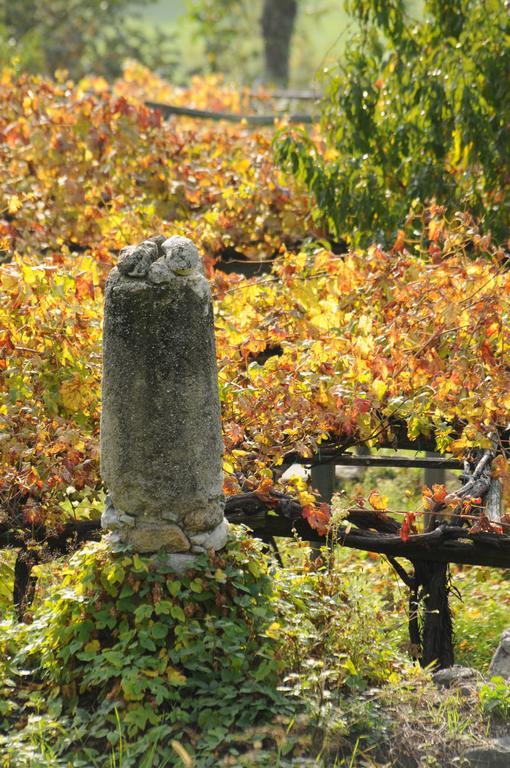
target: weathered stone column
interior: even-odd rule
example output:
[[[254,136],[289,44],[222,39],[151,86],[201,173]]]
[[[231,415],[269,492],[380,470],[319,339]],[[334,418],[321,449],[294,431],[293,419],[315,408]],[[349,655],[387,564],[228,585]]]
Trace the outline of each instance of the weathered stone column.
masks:
[[[103,394],[101,428],[101,472],[109,493],[102,519],[102,526],[111,532],[112,546],[130,545],[134,551],[147,553],[162,550],[171,553],[170,561],[178,570],[191,564],[194,553],[223,547],[227,537],[227,525],[224,514],[221,429],[211,294],[197,249],[188,239],[176,236],[166,239],[160,236],[123,250],[117,267],[112,270],[106,284],[103,347]]]

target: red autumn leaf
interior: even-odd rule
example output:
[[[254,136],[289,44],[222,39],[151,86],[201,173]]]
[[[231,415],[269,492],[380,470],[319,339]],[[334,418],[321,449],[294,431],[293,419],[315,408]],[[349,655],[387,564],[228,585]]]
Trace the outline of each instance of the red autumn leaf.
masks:
[[[368,399],[362,398],[356,398],[354,402],[354,407],[356,411],[363,414],[368,413],[371,409],[371,403]]]
[[[302,510],[302,515],[311,527],[318,532],[319,535],[323,536],[327,534],[331,518],[330,505],[326,503],[322,502],[318,506],[310,504],[303,507]]]
[[[401,527],[400,534],[401,539],[405,542],[409,541],[408,540],[410,535],[418,533],[415,525],[416,517],[415,512],[408,512],[405,517]]]
[[[503,527],[499,524],[489,520],[485,514],[481,513],[478,519],[469,530],[469,533],[473,534],[484,533],[491,533],[499,535],[503,534]]]
[[[495,361],[493,353],[488,343],[484,342],[480,348],[480,354],[485,364],[489,365],[493,365]]]
[[[0,348],[3,348],[8,351],[12,351],[15,349],[10,332],[8,331],[2,331],[0,334]]]
[[[43,517],[40,505],[33,499],[29,499],[26,503],[23,508],[23,518],[26,523],[30,525],[35,525],[41,522]]]

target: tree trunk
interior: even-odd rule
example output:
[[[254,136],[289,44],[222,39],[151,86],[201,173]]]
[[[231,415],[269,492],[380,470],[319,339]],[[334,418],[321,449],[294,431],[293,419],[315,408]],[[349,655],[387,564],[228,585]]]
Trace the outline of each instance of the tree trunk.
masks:
[[[294,29],[297,12],[297,0],[264,0],[264,6],[261,21],[261,25],[264,43],[265,65],[265,76],[267,81],[283,87],[288,86],[289,69],[290,42]]]

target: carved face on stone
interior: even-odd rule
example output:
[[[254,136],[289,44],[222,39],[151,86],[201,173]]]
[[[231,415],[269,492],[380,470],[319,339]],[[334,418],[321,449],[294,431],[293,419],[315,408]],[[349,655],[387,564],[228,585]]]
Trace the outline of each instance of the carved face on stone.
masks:
[[[135,246],[129,246],[121,250],[118,265],[119,271],[124,275],[130,277],[145,277],[152,263],[157,260],[160,255],[157,242],[147,240]]]
[[[203,273],[202,263],[197,249],[189,239],[181,236],[173,236],[167,239],[162,236],[156,236],[134,246],[128,246],[121,251],[118,266],[120,273],[126,277],[137,278],[145,278],[154,283],[162,283],[172,280],[175,276],[186,277],[191,275],[195,272]]]
[[[165,263],[174,274],[185,276],[190,274],[198,268],[200,264],[200,257],[197,249],[193,243],[187,238],[179,236],[172,236],[166,240],[162,245],[162,250],[164,254]]]

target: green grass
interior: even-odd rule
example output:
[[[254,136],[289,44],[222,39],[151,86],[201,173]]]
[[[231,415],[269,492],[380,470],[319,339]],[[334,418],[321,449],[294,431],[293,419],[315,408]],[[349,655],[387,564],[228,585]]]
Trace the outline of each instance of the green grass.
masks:
[[[463,567],[457,566],[453,569],[454,583],[461,593],[463,601],[451,600],[454,610],[456,642],[456,663],[474,667],[486,674],[491,659],[503,630],[510,626],[510,570],[506,570],[467,566]]]

